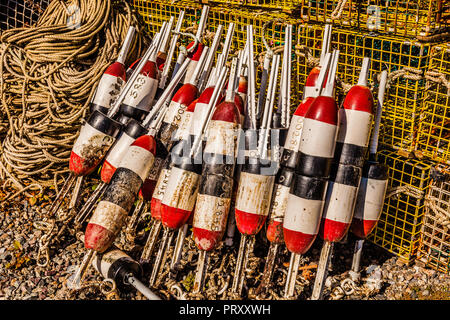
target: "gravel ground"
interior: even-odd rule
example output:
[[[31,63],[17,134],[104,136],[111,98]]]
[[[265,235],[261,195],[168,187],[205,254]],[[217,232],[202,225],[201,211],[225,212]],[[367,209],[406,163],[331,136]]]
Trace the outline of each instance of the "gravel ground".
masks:
[[[53,299],[145,299],[141,294],[133,292],[123,293],[106,293],[98,287],[103,278],[91,267],[86,277],[86,285],[82,290],[74,291],[66,287],[67,278],[72,274],[82,259],[85,252],[82,241],[82,232],[66,232],[61,239],[50,247],[51,261],[47,267],[41,267],[36,264],[37,251],[43,231],[36,228],[36,223],[43,220],[50,205],[49,197],[36,199],[23,197],[22,199],[3,201],[0,205],[0,299],[46,300]],[[425,268],[415,263],[405,265],[392,255],[370,243],[366,242],[363,253],[361,281],[354,285],[348,280],[348,271],[351,265],[354,239],[350,236],[346,243],[340,243],[336,245],[324,294],[326,299],[374,299],[378,300],[407,299],[450,299],[450,276]],[[223,244],[210,257],[210,271],[206,279],[206,290],[204,295],[195,295],[191,292],[197,254],[195,246],[190,238],[185,244],[182,261],[183,268],[174,280],[167,277],[168,268],[164,269],[160,277],[161,284],[153,290],[164,298],[213,299],[223,299],[238,298],[229,293],[231,284],[239,240],[237,235],[233,247],[228,247]],[[279,258],[273,280],[274,285],[268,296],[256,297],[253,290],[258,286],[267,253],[267,244],[262,236],[257,236],[255,245],[246,270],[247,281],[243,296],[247,299],[281,299],[289,261],[289,254],[285,248],[280,251]],[[316,241],[313,247],[302,259],[294,299],[306,299],[311,295],[316,269],[320,254],[321,241]],[[116,242],[116,246],[125,250],[134,258],[138,258],[148,232],[144,230],[145,224],[141,223],[140,232],[134,243],[127,243],[123,232]],[[87,197],[95,180],[92,180],[83,193],[83,198]],[[148,282],[149,272],[145,268],[143,283]],[[171,255],[172,247],[167,256]]]

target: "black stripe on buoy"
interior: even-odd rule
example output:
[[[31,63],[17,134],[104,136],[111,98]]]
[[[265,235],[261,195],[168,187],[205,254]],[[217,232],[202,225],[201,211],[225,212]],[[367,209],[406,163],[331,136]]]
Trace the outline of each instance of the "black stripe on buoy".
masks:
[[[122,127],[122,124],[110,118],[104,114],[97,110],[92,113],[87,122],[89,125],[101,132],[107,135],[114,137],[118,136],[117,135],[120,131]]]
[[[294,178],[290,191],[290,193],[298,197],[310,200],[324,200],[325,193],[327,186],[327,180],[323,178],[311,177],[296,174]]]
[[[141,187],[143,182],[139,175],[127,168],[119,167],[115,172],[107,188],[103,197],[103,200],[113,203],[117,205],[127,211],[129,211],[135,200],[135,198]]]
[[[388,168],[386,165],[378,163],[379,162],[371,162],[369,161],[364,165],[363,170],[363,177],[376,180],[387,180],[388,178]]]
[[[120,108],[120,112],[125,115],[129,117],[133,118],[139,121],[143,120],[143,118],[150,112],[143,110],[139,109],[129,105],[123,104],[121,104]]]
[[[363,167],[365,160],[368,148],[359,146],[353,144],[349,144],[340,142],[336,142],[335,155],[335,160],[342,164],[349,165],[354,165],[359,167]]]
[[[298,164],[296,168],[297,174],[305,176],[316,177],[329,178],[330,174],[333,158],[327,158],[315,156],[308,155],[303,153],[299,151],[299,159]]]
[[[347,165],[339,164],[337,167],[336,175],[330,179],[332,180],[332,181],[339,184],[347,185],[355,187],[358,187],[359,185],[362,172],[362,169],[359,167],[351,165]]]

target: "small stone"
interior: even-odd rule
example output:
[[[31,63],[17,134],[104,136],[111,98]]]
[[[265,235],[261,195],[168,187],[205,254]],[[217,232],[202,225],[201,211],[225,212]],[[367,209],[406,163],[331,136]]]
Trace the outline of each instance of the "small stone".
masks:
[[[427,290],[422,291],[422,295],[425,296],[429,296],[430,295],[430,291],[426,289]]]

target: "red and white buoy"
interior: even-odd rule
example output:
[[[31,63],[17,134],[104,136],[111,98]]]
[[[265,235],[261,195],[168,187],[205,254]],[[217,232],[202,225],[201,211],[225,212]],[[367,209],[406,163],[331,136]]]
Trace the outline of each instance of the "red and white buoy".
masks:
[[[373,117],[373,106],[374,102],[371,90],[367,85],[367,80],[369,69],[370,58],[365,57],[363,61],[362,67],[358,83],[350,89],[346,95],[342,106],[339,110],[339,117],[340,121],[338,137],[336,142],[335,161],[343,164],[354,165],[359,167],[363,166],[366,155],[370,137],[370,133]]]
[[[134,36],[135,30],[134,26],[130,26],[123,45],[115,62],[108,67],[102,76],[90,104],[90,110],[91,114],[94,110],[98,110],[103,113],[106,114],[112,102],[116,98],[127,78],[126,76],[125,63],[126,58]]]
[[[132,206],[140,188],[149,172],[154,160],[156,142],[152,136],[144,135],[135,140],[132,145],[128,148],[127,152],[113,176],[110,183],[105,191],[104,196],[98,205],[86,228],[84,241],[85,247],[89,250],[75,276],[73,282],[75,287],[79,287],[83,276],[93,257],[96,252],[102,253],[108,249],[112,244],[120,230],[128,213]]]
[[[156,58],[159,45],[162,41],[161,37],[167,24],[165,22],[159,33],[155,37],[152,43],[152,52],[148,59],[144,60],[145,62],[144,66],[136,77],[135,84],[125,97],[120,107],[120,110],[122,114],[140,121],[147,115],[151,108],[155,97],[158,84],[158,71],[156,63]]]
[[[255,235],[260,231],[266,220],[269,210],[271,197],[266,196],[272,194],[275,177],[276,168],[272,167],[270,159],[267,156],[267,137],[272,121],[275,93],[278,75],[278,70],[280,59],[280,55],[274,55],[272,61],[267,97],[258,140],[256,134],[252,137],[253,130],[247,130],[246,135],[249,149],[250,149],[252,144],[257,146],[257,150],[249,150],[248,162],[243,165],[240,175],[239,185],[236,198],[235,213],[236,224],[241,234],[241,240],[232,287],[232,292],[241,295],[244,282],[244,277],[243,270],[249,255],[248,245],[249,237]],[[247,26],[247,42],[251,47],[253,44],[248,38],[253,36],[252,26]],[[262,162],[270,164],[263,167]],[[255,139],[257,143],[250,141]]]
[[[198,62],[195,69],[190,76],[190,80],[181,87],[174,95],[168,107],[168,110],[164,119],[163,120],[159,134],[160,141],[170,149],[170,147],[173,143],[173,133],[177,130],[186,109],[198,96],[199,92],[197,86],[199,76],[208,51],[208,47],[205,47],[202,51],[201,59]],[[188,71],[191,64],[189,62]]]
[[[125,85],[117,98],[111,106],[106,115],[97,110],[92,113],[86,123],[81,127],[79,135],[73,146],[70,157],[69,164],[69,168],[71,172],[57,196],[49,211],[50,216],[54,215],[59,208],[75,181],[76,180],[74,191],[70,205],[72,208],[77,201],[82,182],[84,176],[92,172],[101,161],[113,143],[121,128],[122,124],[112,119],[116,114],[121,103],[133,84],[136,78],[134,73]],[[38,254],[38,264],[45,267],[49,261],[48,250],[44,247],[40,247]],[[150,56],[153,47],[151,45],[144,55],[146,59]],[[140,63],[136,66],[138,73],[144,67],[144,63]]]
[[[285,290],[285,297],[290,297],[294,295],[295,284],[300,256],[310,248],[316,237],[319,229],[328,179],[331,168],[331,163],[334,155],[335,143],[338,130],[338,111],[333,94],[339,51],[335,51],[332,56],[326,80],[327,84],[320,94],[313,101],[305,114],[299,147],[299,158],[293,183],[288,197],[283,226],[284,239],[286,246],[291,253],[291,258]],[[329,55],[325,63],[322,75],[324,75],[328,67]],[[320,82],[318,89],[323,88]]]
[[[218,244],[225,232],[233,186],[233,178],[237,148],[238,135],[240,127],[240,114],[234,102],[236,73],[238,58],[233,58],[225,101],[217,106],[208,125],[208,134],[204,154],[204,163],[193,219],[193,234],[195,243],[200,251],[199,261],[197,265],[196,277],[194,283],[194,289],[197,293],[202,290],[206,263],[206,252],[213,250]]]
[[[134,203],[139,191],[148,175],[155,159],[156,147],[155,133],[161,122],[167,109],[161,109],[173,91],[183,75],[187,68],[187,61],[180,69],[180,73],[171,82],[164,92],[160,99],[154,107],[154,113],[148,115],[143,122],[143,126],[148,127],[153,119],[152,127],[147,134],[136,139],[127,150],[118,168],[111,179],[110,183],[105,191],[103,198],[98,205],[86,229],[84,238],[85,246],[89,251],[74,277],[73,282],[75,288],[79,286],[87,268],[95,255],[96,252],[103,252],[110,247],[121,229],[125,219]],[[158,114],[154,120],[153,117],[156,114]]]
[[[381,121],[382,110],[384,99],[385,88],[387,79],[387,71],[382,71],[381,76],[378,93],[378,104],[370,148],[369,160],[365,164],[363,168],[363,173],[356,202],[354,217],[351,226],[351,232],[359,238],[356,242],[355,247],[353,261],[350,276],[355,280],[359,279],[360,262],[361,258],[362,250],[365,238],[373,231],[381,215],[388,183],[388,166],[378,163],[376,156],[378,141],[379,129]]]
[[[101,178],[101,182],[80,210],[75,219],[75,222],[81,225],[89,216],[97,200],[102,194],[117,168],[130,145],[139,137],[146,133],[147,129],[145,128],[134,119],[130,119],[130,120],[125,128],[122,132],[113,146],[108,152],[103,163],[100,176]]]

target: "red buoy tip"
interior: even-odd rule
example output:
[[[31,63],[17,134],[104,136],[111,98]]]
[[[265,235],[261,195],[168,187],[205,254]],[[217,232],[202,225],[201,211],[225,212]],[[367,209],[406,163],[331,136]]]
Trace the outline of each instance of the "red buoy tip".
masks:
[[[113,175],[116,170],[116,167],[112,166],[109,162],[105,160],[102,166],[101,175],[101,180],[105,183],[109,183]]]
[[[195,107],[199,99],[194,100],[191,104],[190,102],[189,106],[186,108],[186,112],[193,112],[195,111]]]
[[[221,103],[217,106],[211,119],[216,120],[228,122],[240,123],[240,114],[238,109],[235,104],[236,103],[230,102],[226,102],[226,101]]]
[[[351,225],[351,232],[358,237],[362,239],[365,239],[373,230],[376,227],[378,220],[363,220],[355,218],[354,218]]]
[[[164,204],[161,204],[161,218],[162,224],[166,227],[173,229],[178,229],[184,225],[187,221],[191,215],[192,211],[189,211],[178,208],[171,207]]]
[[[311,97],[307,97],[306,100],[301,103],[300,104],[297,108],[294,113],[294,115],[304,117],[306,114],[315,98]]]
[[[222,238],[224,232],[222,231],[212,231],[200,228],[193,227],[193,231],[194,239],[196,245],[200,250],[209,251],[213,250],[217,245]]]
[[[203,51],[204,46],[202,43],[198,43],[198,44],[194,51],[188,54],[189,59],[193,60],[194,61],[199,61]],[[190,42],[186,49],[189,50],[194,44],[194,42]]]
[[[112,232],[97,224],[89,223],[86,228],[84,240],[85,248],[94,250],[101,253],[108,249],[114,240],[115,236]]]
[[[156,144],[155,140],[152,136],[148,135],[143,135],[139,137],[130,145],[133,146],[138,146],[150,152],[154,155],[155,155],[156,151]]]
[[[150,212],[153,218],[159,221],[161,221],[161,200],[154,198],[151,199],[150,208]]]
[[[121,63],[117,61],[112,64],[106,69],[105,74],[111,75],[113,76],[122,78],[122,80],[126,81],[126,71],[124,65]]]
[[[337,242],[341,240],[344,237],[348,230],[350,225],[349,223],[343,223],[341,222],[328,219],[322,218],[322,220],[319,232],[321,238],[325,241],[333,242]]]
[[[373,114],[373,109],[374,101],[373,96],[371,91],[368,87],[356,85],[351,88],[348,92],[344,100],[343,105],[344,109],[352,110],[361,111]]]
[[[283,228],[284,238],[286,246],[290,252],[298,254],[305,254],[309,250],[313,243],[317,235],[315,234],[308,234]]]
[[[210,100],[214,90],[214,86],[212,86],[203,90],[203,91],[198,99],[198,103],[201,103],[208,104]]]
[[[249,235],[254,235],[258,233],[261,229],[265,222],[268,216],[249,213],[235,209],[235,214],[236,224],[238,229],[242,234]]]
[[[77,176],[84,176],[89,174],[94,171],[97,166],[100,162],[102,158],[97,159],[89,161],[87,161],[74,152],[72,151],[70,156],[69,167],[70,171],[73,173]]]
[[[198,91],[197,87],[196,87],[190,83],[186,83],[176,92],[172,99],[173,102],[176,102],[185,105],[189,105],[192,101],[196,99],[198,95]]]
[[[338,125],[338,112],[336,103],[334,98],[326,96],[320,96],[314,99],[304,117],[310,119],[315,120],[333,125]]]
[[[284,242],[283,231],[283,222],[275,221],[271,221],[268,226],[266,233],[267,239],[272,243],[281,244]]]

